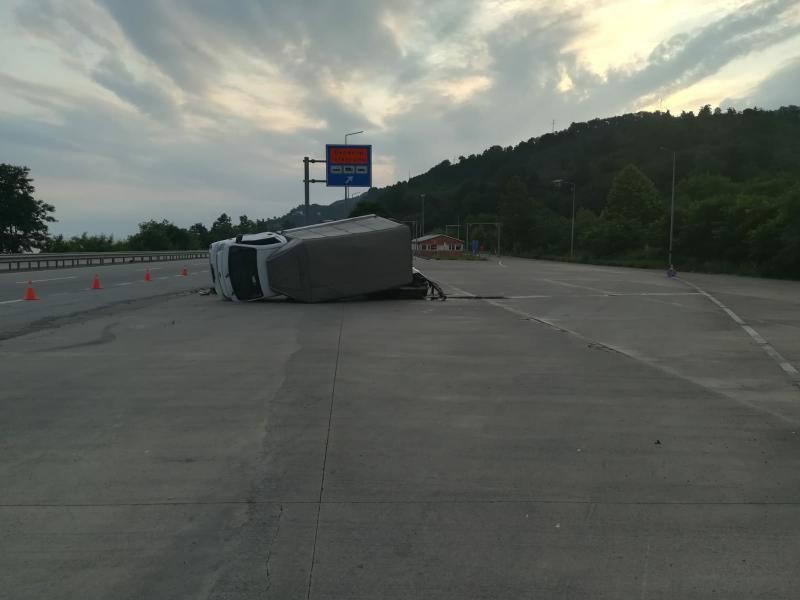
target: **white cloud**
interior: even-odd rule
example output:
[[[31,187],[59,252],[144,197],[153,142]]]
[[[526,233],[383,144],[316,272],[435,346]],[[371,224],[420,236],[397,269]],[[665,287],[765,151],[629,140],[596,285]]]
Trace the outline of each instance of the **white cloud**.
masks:
[[[453,102],[459,104],[469,100],[478,93],[488,90],[492,84],[492,80],[488,77],[484,75],[472,75],[459,78],[442,81],[437,83],[435,87],[440,93]]]
[[[769,103],[788,94],[792,73],[778,68],[800,54],[800,6],[790,0],[690,2],[686,0],[571,0],[562,4],[540,0],[336,1],[308,9],[306,3],[260,0],[220,3],[189,0],[73,0],[28,0],[0,7],[0,152],[5,160],[30,164],[43,197],[56,205],[61,223],[54,228],[71,234],[98,227],[115,234],[128,233],[153,211],[184,224],[211,220],[223,211],[264,217],[282,214],[302,201],[301,157],[321,155],[324,143],[341,140],[345,130],[366,129],[360,140],[375,146],[375,184],[384,185],[426,169],[445,158],[477,152],[493,144],[509,145],[573,121],[647,107],[679,110],[731,98]],[[316,186],[311,200],[323,202],[340,198],[341,190]]]

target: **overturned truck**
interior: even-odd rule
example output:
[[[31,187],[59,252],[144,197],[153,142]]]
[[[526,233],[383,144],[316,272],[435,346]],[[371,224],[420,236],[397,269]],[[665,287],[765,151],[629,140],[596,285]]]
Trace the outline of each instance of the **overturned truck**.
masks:
[[[212,279],[216,293],[228,300],[250,301],[279,296],[303,302],[321,302],[361,296],[399,298],[423,298],[429,295],[445,299],[441,288],[412,267],[411,236],[408,226],[374,215],[358,217],[281,231],[239,236],[211,244],[209,255]]]

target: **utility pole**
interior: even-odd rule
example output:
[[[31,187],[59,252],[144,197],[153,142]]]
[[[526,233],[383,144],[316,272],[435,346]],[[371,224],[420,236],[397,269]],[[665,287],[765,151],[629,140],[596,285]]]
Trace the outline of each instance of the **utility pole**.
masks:
[[[660,149],[672,153],[672,185],[670,211],[670,222],[668,248],[668,273],[674,273],[673,260],[673,243],[674,221],[675,194],[676,192],[676,150],[661,146]]]
[[[501,242],[501,237],[502,223],[497,222],[497,253],[498,257],[500,256]]]
[[[552,182],[555,186],[560,187],[564,184],[572,185],[572,206],[571,215],[570,238],[570,258],[572,259],[574,255],[574,239],[575,223],[576,201],[576,182],[562,179],[557,179]]]
[[[570,258],[572,259],[574,255],[574,243],[575,221],[576,197],[576,186],[575,182],[572,182],[572,209],[571,224],[570,247]]]
[[[673,264],[672,254],[673,252],[673,240],[674,218],[675,194],[676,172],[676,152],[673,150],[672,188],[671,199],[670,222],[669,242],[668,259],[669,269],[674,271]]]

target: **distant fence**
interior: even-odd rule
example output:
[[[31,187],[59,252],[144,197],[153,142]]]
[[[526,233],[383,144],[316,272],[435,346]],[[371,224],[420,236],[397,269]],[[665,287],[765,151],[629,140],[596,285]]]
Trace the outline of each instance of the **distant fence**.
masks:
[[[209,253],[205,250],[194,250],[190,251],[127,252],[77,253],[4,254],[0,254],[0,272],[11,272],[94,266],[129,263],[171,261],[198,259],[207,258]]]

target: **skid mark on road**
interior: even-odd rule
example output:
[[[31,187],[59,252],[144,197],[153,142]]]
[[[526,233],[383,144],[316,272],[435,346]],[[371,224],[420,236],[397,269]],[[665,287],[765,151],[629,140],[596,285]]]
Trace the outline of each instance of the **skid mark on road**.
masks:
[[[98,338],[84,342],[36,350],[36,352],[51,352],[75,349],[107,344],[115,340],[116,336],[111,330],[120,323],[117,321],[105,326]]]
[[[691,287],[721,309],[750,336],[750,337],[792,380],[795,385],[800,387],[800,372],[784,357],[761,335],[732,310],[714,296],[689,281],[681,279]]]

